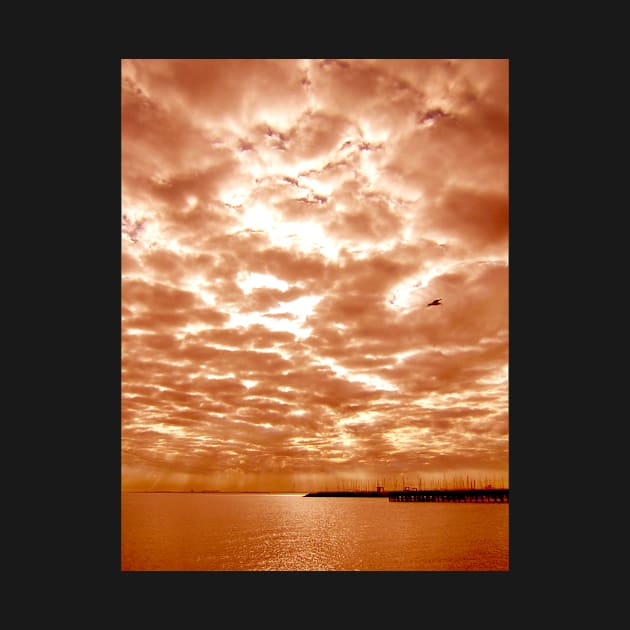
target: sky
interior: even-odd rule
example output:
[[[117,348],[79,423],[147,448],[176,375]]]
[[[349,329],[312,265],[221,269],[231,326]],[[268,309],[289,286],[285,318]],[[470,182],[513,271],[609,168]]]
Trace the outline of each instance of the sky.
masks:
[[[466,482],[509,485],[509,320],[508,59],[122,59],[121,64],[121,475],[122,490],[308,491],[415,487]]]

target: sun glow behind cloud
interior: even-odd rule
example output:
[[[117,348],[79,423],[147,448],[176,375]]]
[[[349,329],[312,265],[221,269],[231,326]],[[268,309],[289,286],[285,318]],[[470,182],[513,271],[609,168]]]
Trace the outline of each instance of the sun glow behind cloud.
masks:
[[[508,478],[508,303],[507,60],[134,60],[122,61],[122,447],[124,488],[162,487],[284,490],[307,478],[317,488],[352,475],[370,482],[416,471],[425,475],[465,474]],[[443,298],[440,306],[426,307],[435,298]]]

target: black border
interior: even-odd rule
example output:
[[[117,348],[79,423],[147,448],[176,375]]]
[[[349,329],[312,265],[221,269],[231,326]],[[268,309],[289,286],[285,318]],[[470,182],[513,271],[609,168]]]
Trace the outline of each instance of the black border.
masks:
[[[302,49],[293,54],[261,54],[235,43],[218,54],[149,54],[141,45],[90,58],[80,79],[75,73],[77,108],[62,113],[78,135],[69,176],[75,192],[74,225],[72,256],[63,259],[67,281],[80,275],[80,296],[76,304],[80,322],[61,315],[66,330],[77,339],[78,353],[73,372],[80,394],[67,403],[79,411],[73,430],[76,442],[70,453],[78,458],[61,469],[70,475],[74,502],[80,502],[70,518],[75,520],[70,538],[77,547],[76,566],[80,574],[106,576],[110,584],[149,596],[156,589],[175,594],[181,586],[183,599],[207,592],[218,598],[220,592],[267,592],[269,598],[283,600],[285,592],[303,591],[305,602],[336,596],[343,607],[344,593],[357,591],[367,599],[409,598],[416,601],[448,593],[454,597],[453,607],[476,608],[475,598],[491,594],[505,598],[524,579],[542,586],[549,567],[556,567],[550,546],[543,543],[549,516],[543,516],[546,510],[554,511],[553,500],[539,496],[535,489],[548,486],[550,463],[534,426],[541,413],[538,386],[550,374],[552,367],[535,361],[536,372],[528,371],[534,350],[531,343],[542,321],[540,312],[531,318],[529,305],[539,291],[538,280],[546,270],[545,241],[540,237],[540,176],[551,160],[539,143],[549,127],[536,128],[547,114],[539,104],[545,60],[510,54],[509,50],[442,54],[405,51],[403,44],[392,54],[358,54],[357,48],[336,50],[334,55]],[[138,573],[120,571],[120,67],[121,57],[170,57],[364,57],[419,57],[510,58],[510,538],[510,571],[503,573],[353,573],[351,579],[342,574],[255,574],[243,573],[155,574],[147,579]],[[388,601],[383,602],[384,619],[388,619]]]

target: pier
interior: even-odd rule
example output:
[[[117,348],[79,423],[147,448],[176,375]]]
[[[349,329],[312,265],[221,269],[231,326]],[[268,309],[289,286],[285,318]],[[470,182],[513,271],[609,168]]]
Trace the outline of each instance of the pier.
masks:
[[[484,503],[509,503],[509,488],[500,488],[433,490],[419,490],[415,488],[406,488],[400,491],[387,491],[380,487],[377,491],[322,491],[305,494],[306,497],[335,497],[339,498],[352,497],[375,497],[382,498],[387,497],[390,502],[461,502]]]
[[[501,503],[509,503],[509,489],[485,488],[487,489],[464,489],[442,490],[415,490],[389,491],[387,495],[390,502],[448,502]]]

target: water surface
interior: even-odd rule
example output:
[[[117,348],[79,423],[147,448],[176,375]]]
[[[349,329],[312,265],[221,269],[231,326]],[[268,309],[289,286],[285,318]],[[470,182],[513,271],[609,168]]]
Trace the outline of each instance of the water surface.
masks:
[[[121,499],[122,535],[121,570],[182,571],[506,571],[509,567],[509,505],[500,503],[391,503],[385,498],[306,497],[292,494],[123,493]]]

